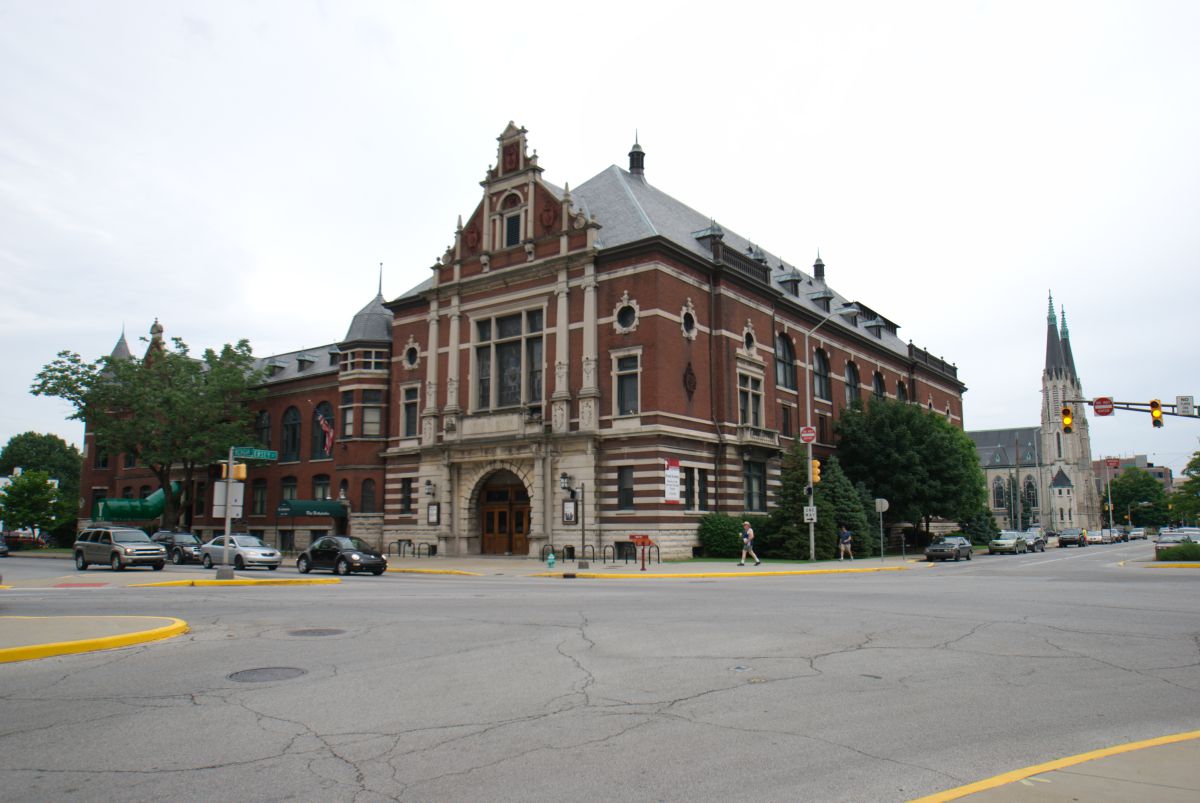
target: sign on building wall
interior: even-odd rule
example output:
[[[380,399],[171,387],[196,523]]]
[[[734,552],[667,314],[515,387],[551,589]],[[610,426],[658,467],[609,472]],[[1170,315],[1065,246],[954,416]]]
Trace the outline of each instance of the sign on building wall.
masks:
[[[665,502],[669,504],[678,504],[681,502],[680,491],[680,467],[678,459],[665,459]]]

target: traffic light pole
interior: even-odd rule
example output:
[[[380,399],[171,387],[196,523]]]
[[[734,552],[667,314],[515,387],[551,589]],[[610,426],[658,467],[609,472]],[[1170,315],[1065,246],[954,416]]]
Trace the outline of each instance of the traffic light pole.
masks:
[[[234,471],[234,447],[230,446],[225,474],[225,496],[224,537],[221,564],[217,571],[216,580],[234,579],[234,575],[228,559],[230,550],[232,515],[232,486]]]
[[[850,306],[843,306],[829,313],[811,329],[804,332],[804,349],[807,380],[807,386],[805,394],[806,404],[806,427],[812,428],[812,414],[813,374],[812,368],[813,356],[810,346],[810,336],[836,315],[857,310]],[[809,506],[814,505],[813,446],[810,441],[807,445],[808,497]],[[810,562],[815,562],[815,522],[809,521],[808,526],[809,534]]]

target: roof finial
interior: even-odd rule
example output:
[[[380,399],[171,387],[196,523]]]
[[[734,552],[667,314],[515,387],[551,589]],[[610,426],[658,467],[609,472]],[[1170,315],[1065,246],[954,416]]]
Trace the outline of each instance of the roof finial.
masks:
[[[1048,315],[1047,320],[1049,325],[1058,325],[1053,302],[1052,292],[1048,292],[1049,297],[1048,302]]]
[[[381,261],[379,264],[378,291],[378,295],[382,296],[382,280],[383,264]]]
[[[638,141],[638,134],[635,128],[635,142],[629,153],[629,170],[630,174],[640,177],[644,177],[644,153]]]
[[[1069,339],[1069,334],[1067,322],[1065,314],[1065,307],[1060,307],[1061,325],[1061,336],[1063,340]]]

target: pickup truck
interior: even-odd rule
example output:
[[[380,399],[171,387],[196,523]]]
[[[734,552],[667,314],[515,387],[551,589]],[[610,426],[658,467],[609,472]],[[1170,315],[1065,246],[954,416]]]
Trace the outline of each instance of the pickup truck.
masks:
[[[1075,546],[1082,547],[1089,545],[1088,544],[1086,531],[1076,528],[1060,530],[1059,535],[1059,547]]]

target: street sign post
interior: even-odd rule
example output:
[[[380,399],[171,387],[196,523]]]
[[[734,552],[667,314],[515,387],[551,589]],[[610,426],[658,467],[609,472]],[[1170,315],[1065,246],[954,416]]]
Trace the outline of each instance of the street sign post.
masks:
[[[1195,416],[1194,396],[1176,396],[1176,408],[1175,412],[1179,415],[1188,416]]]
[[[239,446],[232,448],[232,459],[266,460],[273,461],[278,459],[278,454],[276,451],[252,447]]]
[[[1120,467],[1120,458],[1106,458],[1105,460],[1107,467],[1111,469],[1115,469]]]
[[[1102,397],[1096,397],[1093,401],[1093,410],[1096,416],[1105,416],[1112,415],[1114,410],[1113,401],[1112,397]]]
[[[817,522],[817,508],[813,505],[803,507],[803,521],[806,523],[813,523]]]
[[[809,426],[803,426],[799,432],[800,440],[804,443],[808,444],[814,442],[816,438],[816,431],[815,427]]]

